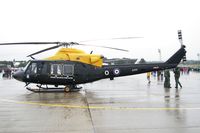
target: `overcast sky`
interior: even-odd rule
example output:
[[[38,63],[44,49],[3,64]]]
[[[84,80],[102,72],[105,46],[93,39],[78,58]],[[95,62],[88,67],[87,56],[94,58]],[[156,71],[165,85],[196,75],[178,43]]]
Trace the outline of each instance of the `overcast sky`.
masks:
[[[158,49],[161,49],[162,56],[162,60],[165,60],[181,47],[177,36],[177,30],[181,29],[183,34],[183,43],[187,46],[187,59],[197,59],[197,53],[200,53],[200,15],[199,0],[70,0],[16,0],[0,0],[0,42],[11,42],[34,41],[75,41],[77,42],[86,40],[114,38],[115,37],[126,37],[133,36],[145,38],[126,40],[107,40],[88,42],[86,43],[89,44],[100,45],[127,49],[131,52],[122,52],[92,47],[78,47],[89,52],[93,50],[95,54],[102,54],[107,57],[112,58],[126,57],[133,58],[144,58],[147,60],[159,60]],[[49,46],[0,46],[0,60],[10,60],[14,59],[19,60],[30,59],[25,56],[41,49],[48,47]],[[38,59],[52,55],[57,50],[53,50],[40,55],[34,56]]]

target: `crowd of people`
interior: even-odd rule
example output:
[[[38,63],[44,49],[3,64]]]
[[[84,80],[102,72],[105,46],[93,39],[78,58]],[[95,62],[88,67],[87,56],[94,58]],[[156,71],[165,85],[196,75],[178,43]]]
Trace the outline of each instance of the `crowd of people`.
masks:
[[[0,73],[0,78],[12,78],[13,72],[15,72],[11,69],[6,68],[8,69],[3,69]]]
[[[171,88],[170,77],[170,71],[171,70],[167,69],[163,71],[159,71],[147,72],[147,76],[148,84],[152,83],[151,82],[150,78],[152,74],[153,78],[154,77],[158,76],[157,77],[158,82],[159,81],[163,81],[164,79],[164,88]],[[182,88],[182,85],[179,80],[181,74],[189,74],[190,70],[189,68],[181,68],[177,67],[174,69],[173,70],[175,82],[175,88],[179,88],[178,87]]]

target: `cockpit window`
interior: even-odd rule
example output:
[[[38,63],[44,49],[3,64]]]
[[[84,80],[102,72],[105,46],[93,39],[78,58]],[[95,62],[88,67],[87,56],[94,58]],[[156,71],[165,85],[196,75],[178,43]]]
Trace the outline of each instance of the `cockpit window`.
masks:
[[[28,62],[24,68],[23,69],[25,72],[26,70],[30,64],[30,61],[28,61]]]
[[[32,74],[36,74],[37,72],[37,63],[34,63],[34,62],[30,64],[27,69],[26,73]]]

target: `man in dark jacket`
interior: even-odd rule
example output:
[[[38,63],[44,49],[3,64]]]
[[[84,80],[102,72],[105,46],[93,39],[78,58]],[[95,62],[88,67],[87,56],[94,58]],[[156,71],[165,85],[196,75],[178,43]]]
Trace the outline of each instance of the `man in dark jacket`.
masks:
[[[169,70],[165,70],[164,73],[165,80],[164,83],[164,87],[167,88],[171,88],[170,81],[170,74]]]
[[[175,84],[175,88],[178,88],[178,84],[182,89],[182,86],[179,80],[180,76],[180,70],[177,66],[174,70]]]

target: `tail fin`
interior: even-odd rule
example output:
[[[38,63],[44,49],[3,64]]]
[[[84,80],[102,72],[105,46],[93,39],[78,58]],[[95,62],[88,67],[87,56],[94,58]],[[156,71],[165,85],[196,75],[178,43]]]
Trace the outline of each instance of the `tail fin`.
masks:
[[[171,64],[179,64],[181,60],[186,54],[185,46],[183,44],[180,49],[172,56],[164,63]]]

